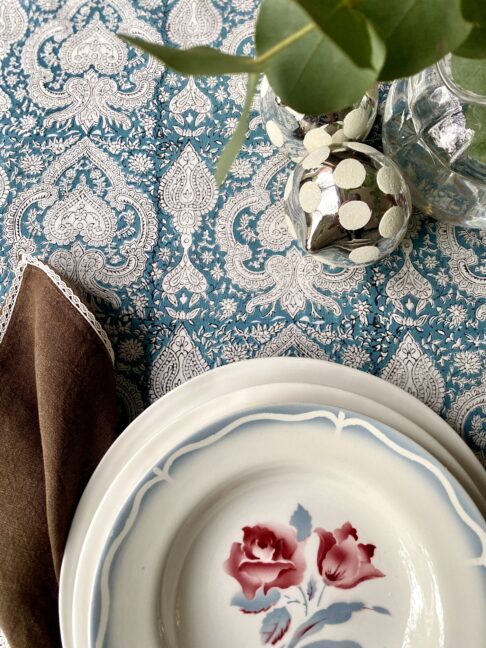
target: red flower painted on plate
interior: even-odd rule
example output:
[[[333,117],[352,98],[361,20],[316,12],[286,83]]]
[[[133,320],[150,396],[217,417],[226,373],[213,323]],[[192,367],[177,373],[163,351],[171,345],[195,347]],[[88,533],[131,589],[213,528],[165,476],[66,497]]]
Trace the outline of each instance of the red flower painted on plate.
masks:
[[[272,587],[284,589],[301,583],[305,569],[305,562],[303,554],[303,543],[298,542],[296,538],[296,530],[291,527],[270,525],[264,526],[243,527],[243,539],[241,543],[232,543],[230,555],[224,565],[226,572],[239,582],[246,598],[254,599],[257,591],[262,585],[265,595]]]
[[[320,539],[317,560],[318,569],[325,583],[338,588],[349,589],[354,587],[363,581],[386,576],[372,564],[371,560],[374,555],[375,545],[358,543],[358,535],[356,529],[347,521],[342,527],[330,532],[320,528],[315,530]]]

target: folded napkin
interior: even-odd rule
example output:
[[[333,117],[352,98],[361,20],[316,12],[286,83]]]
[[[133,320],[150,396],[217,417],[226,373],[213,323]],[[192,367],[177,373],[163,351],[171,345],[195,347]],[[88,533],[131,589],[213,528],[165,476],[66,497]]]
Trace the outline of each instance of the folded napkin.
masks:
[[[0,315],[0,625],[11,648],[54,648],[61,645],[58,615],[58,582],[64,546],[76,506],[89,478],[116,435],[115,381],[109,341],[93,316],[67,285],[48,267],[36,261],[23,259],[12,289]]]

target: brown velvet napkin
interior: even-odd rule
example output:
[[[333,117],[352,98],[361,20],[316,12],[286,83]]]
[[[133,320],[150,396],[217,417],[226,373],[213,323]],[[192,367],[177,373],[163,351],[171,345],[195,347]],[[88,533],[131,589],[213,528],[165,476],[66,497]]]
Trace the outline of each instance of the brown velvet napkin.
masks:
[[[108,344],[91,314],[48,267],[28,264],[23,271],[23,275],[13,308],[8,312],[9,299],[2,313],[4,334],[0,344],[0,626],[12,648],[55,648],[61,645],[58,616],[58,582],[64,546],[76,506],[89,478],[116,435],[115,377]]]

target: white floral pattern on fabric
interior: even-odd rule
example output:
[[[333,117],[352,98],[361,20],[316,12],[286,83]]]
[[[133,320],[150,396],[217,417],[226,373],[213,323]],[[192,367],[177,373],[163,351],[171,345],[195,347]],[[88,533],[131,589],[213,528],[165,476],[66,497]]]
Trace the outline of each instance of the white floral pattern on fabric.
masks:
[[[188,79],[160,66],[113,36],[120,30],[183,48],[207,43],[234,54],[252,54],[252,33],[258,0],[98,0],[3,0],[0,24],[9,37],[1,39],[0,118],[0,297],[7,295],[20,254],[25,252],[52,265],[59,273],[91,293],[91,305],[114,346],[120,398],[129,418],[176,385],[217,365],[259,356],[290,355],[325,358],[383,376],[422,399],[449,421],[483,461],[486,457],[485,375],[486,357],[486,234],[414,218],[407,241],[384,263],[364,269],[328,272],[312,257],[303,255],[286,227],[282,198],[290,164],[270,144],[259,119],[257,99],[253,104],[248,139],[219,195],[211,176],[225,141],[236,127],[245,91],[245,77],[230,76]],[[375,129],[372,143],[379,144],[379,129]]]
[[[140,22],[128,0],[107,0],[99,12],[89,12],[90,0],[68,0],[54,20],[44,24],[27,39],[22,52],[22,64],[29,77],[29,96],[40,106],[51,111],[45,119],[46,127],[74,120],[86,133],[101,120],[103,126],[113,125],[128,128],[133,124],[129,114],[149,100],[153,95],[156,77],[160,75],[160,66],[155,60],[142,58],[131,49],[131,58],[128,46],[118,38],[114,32],[124,33],[156,42],[161,40],[157,31],[146,23]]]

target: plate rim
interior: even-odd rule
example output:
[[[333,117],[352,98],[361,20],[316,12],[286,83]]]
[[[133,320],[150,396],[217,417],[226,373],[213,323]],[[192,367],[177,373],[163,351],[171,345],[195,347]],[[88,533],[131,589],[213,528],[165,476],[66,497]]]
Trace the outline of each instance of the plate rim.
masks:
[[[458,434],[441,418],[423,403],[398,387],[374,375],[324,360],[296,357],[272,357],[247,360],[213,369],[184,383],[153,403],[136,418],[118,438],[105,455],[90,479],[76,511],[69,534],[61,570],[60,583],[59,611],[62,640],[66,648],[74,647],[70,585],[74,589],[74,570],[80,555],[89,522],[100,506],[103,496],[113,479],[124,467],[152,420],[160,415],[165,418],[165,427],[171,425],[181,416],[222,395],[233,393],[240,388],[256,387],[268,384],[280,384],[297,380],[302,383],[324,387],[340,384],[338,388],[353,395],[372,400],[375,391],[379,397],[376,403],[401,416],[413,414],[413,418],[406,417],[444,447],[447,452],[468,472],[475,483],[479,480],[486,482],[486,475],[480,463]]]
[[[177,439],[170,439],[164,450],[156,452],[154,447],[150,460],[147,456],[145,472],[142,479],[133,485],[129,495],[117,508],[117,513],[112,525],[117,523],[122,510],[134,497],[137,502],[140,489],[145,490],[145,483],[151,472],[158,473],[156,481],[153,475],[150,482],[162,481],[170,484],[171,480],[169,473],[172,463],[181,457],[208,448],[243,428],[249,423],[276,422],[299,423],[326,419],[336,427],[330,433],[341,437],[346,428],[359,427],[370,435],[373,441],[388,448],[394,457],[398,456],[399,460],[416,464],[435,478],[433,482],[441,484],[441,498],[455,519],[457,525],[466,528],[461,532],[468,535],[472,532],[479,540],[481,554],[467,559],[470,565],[486,569],[486,520],[465,488],[429,451],[403,433],[387,424],[345,408],[309,403],[305,412],[284,413],[270,410],[258,411],[236,416],[233,420],[220,426],[217,421],[207,426],[203,436],[197,441],[183,432],[179,433],[179,440],[186,439],[182,445],[177,444]],[[106,537],[102,553],[98,557],[95,585],[107,550],[111,545]],[[90,597],[90,641],[89,645],[94,648],[99,646],[99,637],[93,642],[92,617],[93,590]],[[299,402],[290,402],[287,407],[301,407]],[[106,639],[105,633],[102,638],[103,644]],[[165,456],[160,458],[162,451]],[[136,504],[132,500],[132,507]]]

